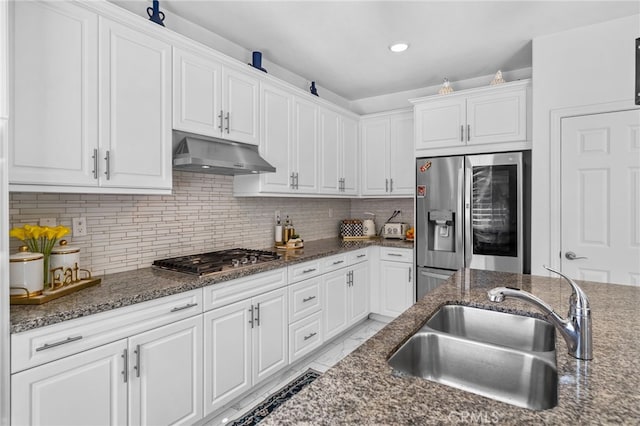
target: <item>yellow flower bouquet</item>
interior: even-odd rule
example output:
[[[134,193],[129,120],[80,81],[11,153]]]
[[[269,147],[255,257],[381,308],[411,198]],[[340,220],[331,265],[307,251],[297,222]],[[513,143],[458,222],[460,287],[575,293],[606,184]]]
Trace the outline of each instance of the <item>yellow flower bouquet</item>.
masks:
[[[60,225],[54,227],[31,225],[27,224],[22,227],[17,227],[10,230],[10,236],[23,241],[28,248],[30,252],[38,252],[44,254],[44,285],[46,290],[49,283],[49,261],[51,252],[57,241],[70,232],[70,228]]]

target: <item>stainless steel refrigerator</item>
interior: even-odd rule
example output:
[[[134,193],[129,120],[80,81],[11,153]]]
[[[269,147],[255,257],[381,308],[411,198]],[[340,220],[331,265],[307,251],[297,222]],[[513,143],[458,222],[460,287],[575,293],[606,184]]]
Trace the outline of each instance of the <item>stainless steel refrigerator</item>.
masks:
[[[416,202],[415,235],[417,283],[416,295],[417,299],[435,288],[457,270],[464,267],[509,272],[530,273],[530,151],[515,152],[446,157],[418,158],[416,165]]]

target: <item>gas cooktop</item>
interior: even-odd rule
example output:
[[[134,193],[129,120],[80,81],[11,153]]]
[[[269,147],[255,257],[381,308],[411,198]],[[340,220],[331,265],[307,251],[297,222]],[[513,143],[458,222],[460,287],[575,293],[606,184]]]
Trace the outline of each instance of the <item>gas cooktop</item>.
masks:
[[[238,248],[231,249],[164,259],[154,261],[153,266],[159,268],[201,276],[207,275],[219,272],[271,261],[280,259],[280,255],[275,252]]]

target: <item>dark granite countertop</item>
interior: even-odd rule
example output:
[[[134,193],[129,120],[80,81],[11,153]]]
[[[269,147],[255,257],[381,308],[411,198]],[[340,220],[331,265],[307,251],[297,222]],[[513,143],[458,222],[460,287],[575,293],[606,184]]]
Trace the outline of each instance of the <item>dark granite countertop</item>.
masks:
[[[391,240],[379,239],[343,242],[340,238],[304,242],[304,249],[294,250],[279,250],[282,255],[280,260],[245,267],[235,270],[213,274],[205,277],[196,277],[185,274],[151,268],[146,268],[101,276],[100,284],[40,305],[11,305],[10,320],[12,334],[118,308],[215,284],[283,267],[292,264],[311,260],[374,245],[407,248],[413,248],[413,243],[400,240]]]
[[[507,424],[640,424],[640,393],[637,387],[640,380],[640,317],[637,312],[640,301],[640,288],[588,282],[578,282],[590,299],[593,324],[593,361],[580,361],[568,356],[563,338],[557,332],[558,405],[552,409],[537,411],[521,408],[422,379],[395,375],[387,363],[388,357],[405,341],[420,328],[438,307],[449,302],[539,316],[531,305],[512,299],[496,304],[489,302],[486,296],[487,289],[502,285],[522,288],[536,295],[554,307],[562,316],[566,315],[571,288],[565,281],[555,278],[472,270],[457,272],[442,286],[426,296],[332,368],[263,420],[264,425],[312,424],[317,425],[410,425],[476,423]]]

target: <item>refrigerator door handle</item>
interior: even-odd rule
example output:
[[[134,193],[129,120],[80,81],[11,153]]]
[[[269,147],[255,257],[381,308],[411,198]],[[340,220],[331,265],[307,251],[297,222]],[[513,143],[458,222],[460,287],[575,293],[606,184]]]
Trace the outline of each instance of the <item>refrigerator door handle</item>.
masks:
[[[456,220],[456,227],[462,232],[458,232],[456,236],[456,252],[464,254],[462,267],[468,267],[471,259],[471,248],[468,241],[471,236],[470,231],[470,210],[469,206],[471,195],[470,197],[471,168],[467,165],[463,163],[459,171],[458,182],[458,191],[457,204],[458,216]]]

